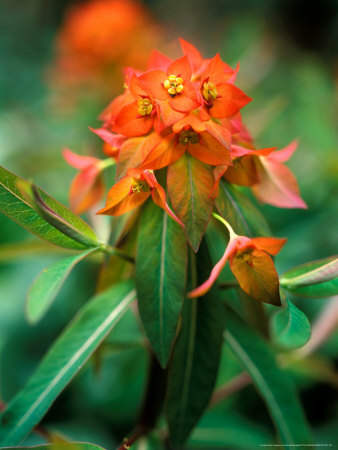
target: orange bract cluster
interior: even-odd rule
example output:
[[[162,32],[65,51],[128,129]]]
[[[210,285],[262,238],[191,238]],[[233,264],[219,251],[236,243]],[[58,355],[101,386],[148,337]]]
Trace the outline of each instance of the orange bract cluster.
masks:
[[[300,196],[296,179],[283,162],[289,159],[297,146],[296,141],[280,151],[275,147],[256,149],[249,133],[242,122],[240,110],[252,100],[235,85],[238,68],[233,69],[222,61],[219,54],[210,59],[204,59],[194,46],[181,39],[182,56],[175,61],[156,51],[151,54],[147,70],[143,72],[130,68],[125,69],[125,92],[113,100],[101,115],[102,127],[93,131],[103,140],[105,153],[116,161],[116,182],[109,190],[105,206],[98,214],[120,215],[138,207],[150,197],[182,227],[191,246],[197,252],[212,212],[215,200],[220,195],[219,184],[222,179],[234,184],[250,187],[259,200],[280,207],[307,207]],[[270,254],[276,254],[285,242],[272,238],[250,239],[244,236],[236,236],[232,230],[232,236],[223,258],[215,267],[209,279],[199,288],[192,291],[191,296],[202,295],[210,288],[227,260],[242,289],[254,298],[264,297],[266,302],[279,304],[278,279]],[[86,168],[77,176],[85,181],[87,172],[93,175],[90,181],[92,189],[83,189],[90,201],[86,203],[82,198],[82,204],[94,203],[93,188],[99,200],[97,161],[90,161],[91,168]],[[72,195],[76,195],[74,185],[79,189],[79,183],[73,183]],[[261,289],[257,276],[266,288]],[[169,197],[173,212],[168,205]]]
[[[125,92],[114,100],[101,115],[103,127],[94,131],[105,141],[106,145],[113,145],[117,154],[117,181],[128,175],[139,176],[143,170],[158,170],[168,166],[172,166],[186,153],[208,166],[213,178],[213,184],[208,180],[211,196],[217,195],[217,185],[222,176],[232,183],[253,187],[253,191],[261,201],[281,207],[306,207],[300,196],[297,183],[292,174],[282,163],[289,158],[296,147],[295,142],[285,149],[278,151],[274,148],[256,150],[251,137],[242,123],[240,111],[251,99],[234,84],[239,67],[233,69],[223,62],[218,54],[211,59],[204,59],[195,47],[181,39],[182,57],[173,60],[156,51],[152,52],[146,73],[129,68],[125,70]],[[106,207],[101,212],[113,211],[109,195]],[[135,206],[140,203],[137,192],[134,197]],[[122,214],[124,210],[123,205],[118,209],[118,214]],[[111,190],[116,190],[120,187],[116,185]],[[128,209],[132,206],[128,198]],[[171,198],[174,206],[176,200]],[[115,146],[118,138],[119,145]],[[171,190],[168,184],[169,195]]]

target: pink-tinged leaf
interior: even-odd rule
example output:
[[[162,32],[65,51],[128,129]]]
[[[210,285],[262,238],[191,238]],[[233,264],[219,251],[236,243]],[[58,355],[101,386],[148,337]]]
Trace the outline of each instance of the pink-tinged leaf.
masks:
[[[266,156],[271,154],[277,147],[266,148],[255,150],[253,148],[249,148],[234,144],[232,145],[231,146],[231,155],[232,153],[233,158],[247,155],[248,156],[252,155],[259,156]]]
[[[300,193],[297,181],[295,177],[292,173],[289,168],[278,162],[272,161],[267,157],[260,157],[256,166],[257,168],[259,182],[251,187],[257,198],[264,203],[267,203],[280,208],[307,208],[307,206],[300,196]]]
[[[89,156],[85,156],[79,155],[66,148],[63,151],[63,156],[67,163],[73,167],[80,170],[87,168],[89,166],[93,165],[93,166],[100,162],[100,160],[94,157]]]
[[[125,137],[119,134],[115,134],[103,128],[98,129],[94,129],[90,127],[89,128],[90,130],[97,135],[105,142],[115,148],[120,148],[123,143],[126,139]]]
[[[169,166],[167,182],[171,203],[176,214],[183,223],[185,227],[185,233],[188,240],[195,252],[197,252],[203,235],[210,217],[214,201],[210,194],[213,188],[214,182],[214,178],[212,168],[196,159],[186,152],[183,156],[174,163]]]
[[[230,256],[236,249],[237,244],[236,240],[231,240],[226,248],[224,253],[222,257],[213,268],[209,277],[204,283],[192,291],[187,294],[188,298],[193,298],[205,295],[208,292],[219,276],[223,268],[227,262]]]
[[[277,163],[281,163],[286,161],[290,159],[293,154],[296,150],[298,146],[298,141],[294,140],[286,147],[280,150],[274,152],[270,155],[269,156],[269,160]]]
[[[235,255],[230,258],[230,267],[240,286],[243,291],[256,300],[277,306],[281,305],[279,293],[279,279],[273,262],[270,256],[263,251],[249,248],[245,250],[236,252]]]
[[[162,186],[157,183],[156,182],[155,188],[151,191],[152,198],[155,204],[165,210],[169,216],[179,224],[184,229],[184,225],[181,221],[173,212],[167,203],[166,199],[166,195],[164,190]]]
[[[100,176],[100,170],[95,166],[90,165],[77,174],[71,185],[70,192],[70,204],[71,208],[75,213],[80,214],[86,211],[97,204],[103,197],[105,190],[104,184],[102,179]]]

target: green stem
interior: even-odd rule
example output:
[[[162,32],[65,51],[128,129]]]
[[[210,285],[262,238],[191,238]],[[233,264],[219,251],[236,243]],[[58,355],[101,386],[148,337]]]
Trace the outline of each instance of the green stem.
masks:
[[[148,380],[144,400],[139,419],[138,424],[130,435],[124,439],[118,450],[123,450],[127,449],[138,439],[153,429],[162,410],[165,394],[167,374],[167,370],[162,369],[156,357],[152,353],[151,356]]]
[[[122,251],[121,250],[106,243],[104,243],[101,245],[101,249],[106,253],[110,255],[114,255],[118,256],[127,261],[134,264],[135,263],[135,259],[132,257],[126,254]]]
[[[234,231],[230,225],[224,218],[213,212],[212,215],[218,220],[225,225],[229,232],[230,236],[230,240],[231,240],[237,237],[237,235]]]
[[[99,167],[100,167],[102,171],[109,167],[110,167],[116,164],[116,162],[115,160],[111,158],[108,158],[101,161],[100,160]]]

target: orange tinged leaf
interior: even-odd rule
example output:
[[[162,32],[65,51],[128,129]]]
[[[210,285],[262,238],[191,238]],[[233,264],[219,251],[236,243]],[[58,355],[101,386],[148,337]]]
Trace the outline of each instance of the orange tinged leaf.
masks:
[[[230,260],[230,267],[243,291],[253,298],[260,301],[278,306],[281,305],[279,293],[279,279],[273,262],[270,256],[266,253],[257,249],[247,249],[241,252],[237,252]]]
[[[188,240],[195,252],[197,252],[206,227],[209,220],[214,201],[210,196],[214,183],[212,168],[206,165],[193,157],[190,154],[186,153],[168,168],[167,183],[171,203],[176,214],[183,223],[185,227],[184,231]]]
[[[270,254],[272,255],[276,255],[283,247],[287,241],[287,239],[283,238],[260,237],[259,237],[251,239],[251,242],[257,249],[265,251]]]

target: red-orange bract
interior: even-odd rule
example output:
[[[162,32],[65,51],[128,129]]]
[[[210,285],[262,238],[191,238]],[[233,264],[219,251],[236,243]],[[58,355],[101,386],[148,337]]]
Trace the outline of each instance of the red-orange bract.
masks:
[[[237,279],[240,286],[248,295],[255,299],[276,305],[280,305],[279,288],[279,279],[273,262],[269,254],[275,255],[281,250],[287,239],[260,237],[250,239],[244,236],[235,236],[231,236],[230,241],[220,261],[216,264],[211,273],[209,278],[200,286],[189,293],[188,297],[192,298],[204,295],[213,285],[228,260],[232,271]]]

